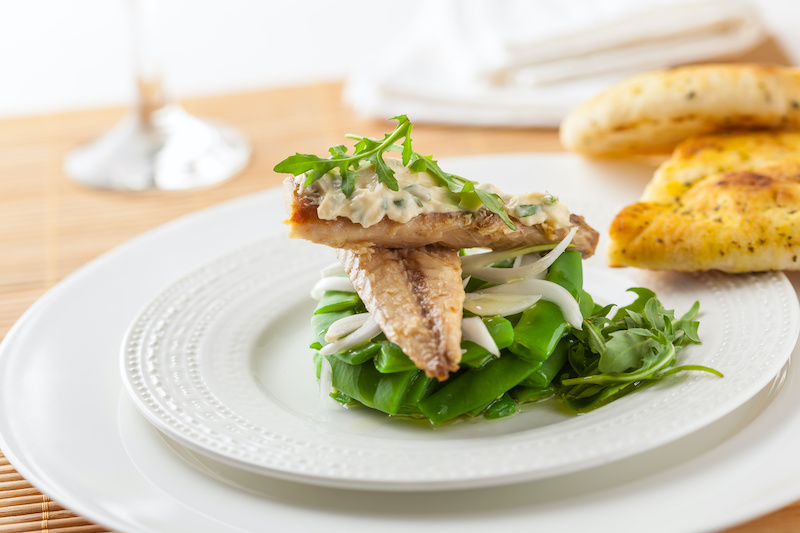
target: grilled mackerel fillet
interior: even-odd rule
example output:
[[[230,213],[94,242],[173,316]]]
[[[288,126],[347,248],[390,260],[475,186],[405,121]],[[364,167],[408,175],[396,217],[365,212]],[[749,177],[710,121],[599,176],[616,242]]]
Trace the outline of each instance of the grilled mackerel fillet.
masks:
[[[366,228],[344,217],[338,217],[332,220],[321,220],[317,214],[318,198],[290,177],[284,181],[285,204],[290,217],[284,222],[290,227],[289,236],[337,248],[414,248],[433,244],[454,249],[483,247],[500,250],[523,246],[559,242],[575,225],[579,228],[572,241],[572,246],[587,257],[593,254],[598,241],[599,233],[588,225],[581,216],[572,213],[569,218],[571,226],[553,228],[545,224],[528,226],[517,224],[516,230],[511,230],[500,217],[485,208],[474,211],[464,211],[449,213],[429,213],[421,214],[404,223],[396,222],[387,218]]]
[[[458,370],[461,357],[461,326],[463,302],[465,297],[461,276],[461,262],[456,250],[439,246],[426,246],[419,248],[402,249],[368,248],[362,250],[342,249],[338,251],[338,256],[361,299],[388,339],[398,345],[409,358],[429,377],[445,380],[450,373]]]

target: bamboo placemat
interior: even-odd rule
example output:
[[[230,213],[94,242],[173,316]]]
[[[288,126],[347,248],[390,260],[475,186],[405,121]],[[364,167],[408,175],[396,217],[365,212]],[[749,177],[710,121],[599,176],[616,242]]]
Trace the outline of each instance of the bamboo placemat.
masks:
[[[31,117],[0,121],[0,276],[0,339],[23,312],[54,284],[95,257],[141,233],[180,216],[220,202],[278,185],[281,178],[270,171],[276,162],[296,151],[319,154],[321,149],[341,143],[343,134],[352,132],[380,138],[390,125],[386,122],[362,120],[341,105],[339,84],[321,84],[191,100],[183,103],[190,112],[231,122],[246,132],[254,144],[253,160],[240,176],[213,189],[192,192],[124,194],[84,189],[66,180],[60,167],[67,150],[104,132],[125,113],[120,108]],[[476,154],[561,150],[555,130],[416,125],[413,134],[416,149],[440,157]],[[108,531],[68,511],[39,492],[20,476],[0,452],[0,532],[48,531],[58,533],[91,533]],[[800,531],[800,502],[780,511],[729,531],[738,533]]]

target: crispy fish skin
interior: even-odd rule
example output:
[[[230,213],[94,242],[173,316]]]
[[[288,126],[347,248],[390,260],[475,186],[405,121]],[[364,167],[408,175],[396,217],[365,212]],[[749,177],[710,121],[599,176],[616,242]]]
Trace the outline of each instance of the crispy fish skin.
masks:
[[[316,198],[303,193],[293,178],[289,177],[284,182],[285,203],[290,217],[284,222],[290,227],[289,236],[337,248],[364,248],[371,247],[394,248],[414,248],[434,244],[454,249],[485,247],[497,250],[509,249],[521,246],[559,242],[572,227],[554,229],[544,225],[525,226],[518,224],[516,230],[512,230],[495,214],[484,208],[474,212],[468,211],[453,213],[431,213],[419,215],[405,223],[399,223],[385,218],[375,225],[366,228],[343,217],[332,220],[322,220],[317,217]],[[570,214],[570,223],[579,228],[571,244],[586,257],[593,254],[599,238],[598,232],[589,226],[580,215]]]
[[[460,259],[456,250],[437,246],[428,246],[420,248],[404,249],[369,248],[358,250],[341,248],[337,254],[362,301],[389,340],[397,344],[412,361],[430,377],[445,381],[450,373],[458,370],[461,357],[461,326],[463,302],[465,297],[462,283]]]

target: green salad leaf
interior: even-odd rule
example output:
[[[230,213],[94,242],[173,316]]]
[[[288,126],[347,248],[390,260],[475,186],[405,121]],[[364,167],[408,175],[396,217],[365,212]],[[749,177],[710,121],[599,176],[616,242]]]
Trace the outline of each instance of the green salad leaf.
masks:
[[[700,365],[687,365],[674,367],[677,353],[687,345],[700,343],[698,332],[699,322],[695,319],[699,309],[699,303],[695,302],[688,312],[676,320],[673,310],[666,310],[653,291],[645,288],[631,288],[637,297],[632,303],[619,309],[611,319],[607,318],[609,307],[599,309],[591,316],[585,319],[582,331],[571,330],[570,364],[561,378],[561,394],[569,406],[580,412],[594,409],[649,383],[681,371],[703,371],[722,377],[721,373],[714,369]]]
[[[349,154],[345,145],[339,145],[329,148],[330,158],[321,158],[315,155],[297,153],[278,163],[273,170],[279,173],[288,173],[294,175],[307,174],[304,184],[308,186],[329,172],[338,169],[341,180],[341,188],[346,197],[350,198],[355,190],[355,180],[358,175],[358,170],[364,163],[373,165],[379,181],[391,190],[398,191],[398,185],[392,169],[384,160],[384,154],[389,151],[400,152],[403,164],[413,172],[426,171],[436,179],[439,184],[458,196],[463,206],[482,205],[501,218],[510,229],[517,229],[505,209],[502,201],[498,195],[475,187],[475,183],[465,178],[443,171],[433,157],[420,155],[412,149],[411,131],[413,126],[406,115],[400,115],[391,119],[399,121],[397,127],[390,133],[386,134],[382,140],[377,140],[366,137],[350,135],[346,137],[357,141],[353,149],[353,153]],[[402,144],[397,144],[402,138]]]
[[[481,318],[501,354],[498,358],[484,348],[470,341],[463,341],[461,369],[442,382],[425,376],[398,347],[379,336],[361,347],[327,356],[332,368],[333,399],[349,405],[360,403],[391,414],[427,419],[437,425],[462,416],[503,417],[513,415],[521,404],[557,397],[572,411],[578,413],[593,410],[649,384],[680,372],[691,371],[707,372],[722,377],[718,371],[701,365],[687,364],[676,366],[678,352],[687,345],[700,343],[697,301],[680,319],[664,307],[652,290],[638,287],[630,289],[637,297],[627,306],[599,305],[583,290],[582,260],[579,251],[565,250],[546,272],[546,279],[569,290],[579,303],[584,319],[581,330],[569,326],[556,304],[540,300],[523,312],[505,317],[494,316]],[[319,301],[312,322],[311,348],[317,350],[325,344],[324,334],[332,322],[350,314],[366,311],[356,294],[328,291]],[[505,268],[518,253],[541,251],[538,246],[517,251],[490,253],[495,268]],[[470,292],[487,283],[474,277],[465,289]]]

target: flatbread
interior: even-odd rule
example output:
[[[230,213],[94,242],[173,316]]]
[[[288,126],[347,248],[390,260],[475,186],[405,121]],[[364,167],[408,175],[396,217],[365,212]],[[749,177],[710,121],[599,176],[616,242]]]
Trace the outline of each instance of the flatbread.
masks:
[[[760,65],[718,64],[682,67],[639,74],[623,81],[574,109],[561,124],[560,134],[562,143],[566,149],[593,156],[621,156],[635,154],[668,154],[681,141],[700,134],[739,129],[788,129],[800,127],[800,69]]]
[[[642,201],[668,204],[678,202],[681,196],[698,181],[711,174],[732,170],[750,170],[776,163],[787,158],[800,160],[800,132],[754,132],[750,133],[724,133],[699,136],[688,139],[677,146],[669,160],[657,169],[651,181],[647,184],[641,197]]]
[[[743,158],[728,151],[719,160],[722,172],[714,171],[701,176],[700,171],[689,165],[685,169],[691,177],[678,183],[682,190],[663,198],[659,196],[675,181],[654,183],[647,194],[662,201],[642,201],[622,209],[613,220],[609,230],[608,262],[610,266],[630,266],[643,268],[682,271],[718,270],[732,273],[775,270],[800,270],[800,156],[788,154],[771,163],[744,165],[733,164],[733,170],[724,169],[725,163]],[[744,145],[755,143],[768,152],[766,138],[754,139],[745,135],[741,139],[727,138],[728,143]],[[692,139],[675,153],[686,155],[684,148],[703,145],[703,139]],[[778,150],[787,139],[777,135],[770,150]],[[678,170],[679,158],[664,164]],[[709,158],[706,169],[714,166]],[[661,177],[670,173],[662,170]]]

